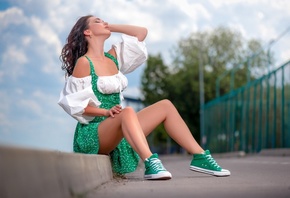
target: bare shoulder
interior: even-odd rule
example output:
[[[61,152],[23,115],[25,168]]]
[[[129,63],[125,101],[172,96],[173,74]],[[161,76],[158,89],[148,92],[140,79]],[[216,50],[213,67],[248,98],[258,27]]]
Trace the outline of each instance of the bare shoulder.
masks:
[[[114,48],[112,48],[107,52],[110,54],[116,58],[117,58],[117,56],[116,52]]]
[[[90,67],[89,62],[86,57],[82,56],[83,57],[80,57],[77,61],[72,75],[75,77],[80,78],[82,78],[90,75]]]

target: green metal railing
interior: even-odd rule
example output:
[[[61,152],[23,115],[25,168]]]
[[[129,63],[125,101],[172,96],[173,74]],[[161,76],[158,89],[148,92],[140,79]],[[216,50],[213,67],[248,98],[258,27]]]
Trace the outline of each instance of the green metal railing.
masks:
[[[203,106],[204,118],[204,126],[203,143],[205,147],[211,149],[212,152],[225,152],[238,151],[242,150],[246,152],[258,152],[262,149],[267,148],[283,148],[290,147],[290,60],[277,69],[258,79],[249,83],[241,88],[236,89],[221,97],[216,98]]]

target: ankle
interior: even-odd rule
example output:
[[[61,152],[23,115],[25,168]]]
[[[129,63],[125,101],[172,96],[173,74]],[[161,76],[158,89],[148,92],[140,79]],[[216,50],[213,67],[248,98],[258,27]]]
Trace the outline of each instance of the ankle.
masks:
[[[144,161],[148,160],[149,158],[153,156],[153,154],[151,152],[148,156],[147,154],[145,158],[142,157],[141,159]]]
[[[191,153],[192,155],[199,154],[204,154],[205,152],[205,150],[201,149],[196,151],[195,151]]]

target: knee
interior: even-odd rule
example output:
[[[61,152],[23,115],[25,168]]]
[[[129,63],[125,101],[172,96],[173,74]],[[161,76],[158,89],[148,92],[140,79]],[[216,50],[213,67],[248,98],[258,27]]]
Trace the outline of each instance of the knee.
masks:
[[[127,115],[136,114],[135,110],[131,107],[129,106],[127,107],[126,107],[122,109],[122,113]]]
[[[172,102],[168,99],[164,99],[159,102],[162,103],[162,105],[163,105],[168,108],[169,107],[170,107],[174,106]]]
[[[128,120],[128,119],[130,120],[137,116],[137,115],[135,111],[132,107],[126,107],[122,109],[122,111],[121,115],[122,119]]]

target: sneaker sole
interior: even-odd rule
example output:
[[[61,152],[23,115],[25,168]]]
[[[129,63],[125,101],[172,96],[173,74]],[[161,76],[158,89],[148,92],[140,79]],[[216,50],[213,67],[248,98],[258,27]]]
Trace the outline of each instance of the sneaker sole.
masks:
[[[172,178],[172,176],[169,172],[166,172],[162,173],[148,175],[144,175],[144,179],[151,180],[168,180]]]
[[[220,177],[230,176],[230,172],[227,170],[222,169],[222,171],[216,171],[204,169],[194,166],[190,166],[190,170],[198,172],[207,174],[215,176]]]

